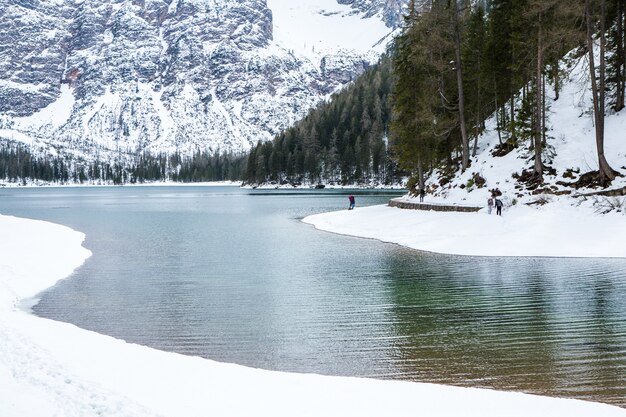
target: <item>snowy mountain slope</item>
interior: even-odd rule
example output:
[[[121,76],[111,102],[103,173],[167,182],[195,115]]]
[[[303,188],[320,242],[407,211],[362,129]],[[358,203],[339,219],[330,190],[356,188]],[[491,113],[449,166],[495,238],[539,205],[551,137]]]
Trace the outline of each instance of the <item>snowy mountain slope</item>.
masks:
[[[380,16],[387,26],[392,27],[398,27],[402,20],[402,15],[407,2],[400,0],[337,0],[339,3],[349,5],[354,9],[360,11],[367,17]],[[416,5],[421,3],[425,0],[417,0]]]
[[[0,0],[0,139],[33,143],[63,152],[112,158],[143,151],[188,153],[197,149],[242,151],[258,140],[267,140],[305,115],[309,108],[354,78],[376,60],[385,43],[380,41],[393,30],[393,20],[385,18],[398,2],[362,0],[342,5],[333,0],[306,0],[295,3],[284,0],[97,0]]]
[[[364,23],[363,15],[349,6],[340,4],[346,1],[324,0],[319,0],[300,2],[295,2],[287,0],[268,0],[268,5],[272,10],[274,21],[274,41],[289,50],[305,56],[314,62],[319,62],[325,55],[342,50],[347,50],[365,54],[373,50],[380,52],[384,51],[385,43],[380,41],[390,34],[389,29],[382,20],[371,19],[366,30],[347,30],[347,28],[357,28]]]

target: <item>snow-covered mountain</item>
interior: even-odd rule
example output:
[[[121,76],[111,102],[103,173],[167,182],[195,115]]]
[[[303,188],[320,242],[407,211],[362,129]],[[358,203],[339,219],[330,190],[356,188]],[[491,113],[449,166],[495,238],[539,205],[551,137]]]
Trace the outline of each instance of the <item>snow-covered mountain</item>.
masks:
[[[367,17],[380,16],[389,27],[397,27],[401,23],[403,10],[408,1],[398,0],[337,0],[338,3],[350,5],[352,8],[361,12]]]
[[[140,151],[189,153],[194,150],[245,150],[259,140],[267,140],[305,115],[312,106],[356,77],[378,58],[399,21],[403,0],[13,0],[0,0],[0,139],[29,143],[36,148],[104,157]]]

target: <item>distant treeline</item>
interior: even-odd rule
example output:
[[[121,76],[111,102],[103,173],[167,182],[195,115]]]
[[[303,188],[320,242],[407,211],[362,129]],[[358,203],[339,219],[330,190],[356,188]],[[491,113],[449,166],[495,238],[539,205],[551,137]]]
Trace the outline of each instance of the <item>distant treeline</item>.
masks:
[[[392,60],[385,54],[378,64],[373,66],[346,88],[310,111],[305,118],[280,134],[273,141],[256,144],[249,153],[244,179],[250,183],[282,182],[339,183],[368,183],[389,184],[397,181],[399,176],[397,165],[393,162],[387,140],[387,134],[391,117],[390,97],[393,83],[391,72]]]
[[[67,156],[35,155],[23,144],[10,144],[0,149],[0,180],[23,183],[38,181],[63,184],[72,183],[132,184],[137,183],[160,181],[191,182],[241,180],[245,162],[244,156],[225,153],[210,154],[198,152],[190,157],[184,157],[177,153],[170,155],[161,154],[157,155],[143,154],[128,161],[111,163],[99,161],[88,161]]]

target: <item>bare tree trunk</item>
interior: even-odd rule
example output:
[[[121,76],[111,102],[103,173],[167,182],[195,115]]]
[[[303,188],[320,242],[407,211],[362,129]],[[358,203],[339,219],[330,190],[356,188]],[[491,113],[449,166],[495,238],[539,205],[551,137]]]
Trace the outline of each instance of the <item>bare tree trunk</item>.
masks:
[[[589,65],[592,88],[597,149],[599,166],[599,175],[602,180],[611,180],[615,179],[615,174],[613,170],[609,165],[604,154],[604,115],[605,106],[604,102],[605,96],[605,56],[604,58],[605,42],[605,0],[601,0],[600,33],[600,63],[599,86],[596,77],[596,73],[593,38],[593,16],[591,6],[591,0],[585,0],[585,8]]]
[[[499,109],[497,107],[497,97],[495,102],[496,110],[496,127],[498,135],[499,144],[501,145],[502,143],[502,126]]]
[[[501,114],[501,126],[503,130],[506,130],[506,122],[507,112],[506,103],[504,103],[502,107]]]
[[[476,118],[475,133],[474,141],[473,145],[472,156],[476,156],[477,152],[477,148],[478,138],[480,134],[480,126],[478,117]]]
[[[542,94],[543,90],[542,82],[543,54],[542,12],[540,10],[538,18],[537,51],[537,55],[535,81],[535,123],[534,146],[534,173],[539,176],[543,176],[542,149],[542,143],[543,119],[542,115],[543,111],[543,98]]]
[[[515,94],[512,88],[511,90],[510,101],[510,124],[511,136],[511,140],[514,144],[517,140],[516,136],[515,123],[515,106],[514,104]]]
[[[481,128],[484,123],[482,119],[482,114],[481,110],[482,102],[482,80],[481,59],[479,56],[478,63],[478,73],[477,92],[476,115],[476,126],[475,133],[474,144],[472,152],[472,156],[475,157],[477,153],[477,147],[478,139],[480,132]]]
[[[547,125],[546,102],[546,76],[545,72],[542,76],[542,145],[545,146],[547,142],[547,137],[546,139],[547,132],[546,123]]]
[[[469,156],[470,152],[465,119],[465,103],[463,83],[460,36],[459,19],[459,13],[458,0],[454,0],[454,30],[455,44],[456,68],[459,102],[459,118],[462,140],[462,171],[465,171],[469,166]]]
[[[475,157],[477,153],[478,141],[479,135],[480,137],[481,122],[481,118],[480,105],[478,103],[477,108],[475,130],[474,144],[473,145],[472,156]],[[481,96],[479,92],[479,97]],[[480,102],[480,98],[479,99],[479,103],[481,103]]]
[[[494,75],[494,98],[496,121],[496,125],[498,136],[499,143],[501,146],[502,142],[502,134],[501,132],[502,128],[502,124],[500,121],[500,114],[499,116],[500,110],[498,104],[497,86],[495,74]]]
[[[424,172],[423,168],[423,164],[421,158],[418,158],[418,162],[417,166],[418,172],[418,182],[419,190],[421,190],[425,188]]]
[[[623,109],[626,105],[626,41],[626,0],[620,0],[619,5],[621,13],[621,29],[620,38],[622,54],[621,91],[621,104]]]
[[[599,77],[599,98],[600,112],[602,124],[602,128],[604,132],[606,97],[606,61],[605,57],[606,39],[606,26],[605,28],[606,13],[605,0],[600,0],[601,9],[600,14],[600,45],[599,68],[600,72]]]
[[[624,70],[626,66],[626,57],[624,49],[624,4],[626,0],[618,0],[617,8],[617,23],[616,27],[617,47],[617,65],[616,72],[618,80],[617,83],[617,93],[615,107],[614,106],[615,111],[621,111],[625,106],[625,88],[626,78]]]
[[[558,101],[560,97],[560,75],[558,59],[553,69],[554,73],[554,88],[555,96],[554,101]]]

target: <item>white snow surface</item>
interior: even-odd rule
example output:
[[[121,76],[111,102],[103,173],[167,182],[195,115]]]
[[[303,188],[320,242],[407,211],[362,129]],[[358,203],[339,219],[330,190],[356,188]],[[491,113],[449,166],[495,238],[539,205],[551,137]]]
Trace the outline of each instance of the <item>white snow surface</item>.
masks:
[[[274,41],[279,45],[295,53],[306,57],[313,62],[318,62],[322,56],[335,53],[340,50],[345,49],[361,53],[368,53],[372,51],[382,53],[386,46],[386,42],[379,42],[393,31],[386,26],[380,16],[366,18],[348,5],[337,4],[336,0],[302,0],[295,2],[291,0],[268,0],[267,4],[272,11],[274,28]]]
[[[19,119],[16,122],[17,127],[21,128],[30,127],[35,127],[39,129],[43,127],[58,128],[64,125],[71,116],[75,100],[72,89],[69,85],[63,83],[60,87],[60,95],[58,99],[39,111],[30,116]]]
[[[478,389],[463,388],[406,382],[295,374],[267,371],[159,351],[81,329],[73,325],[36,317],[18,308],[20,301],[29,298],[67,276],[91,255],[81,244],[85,235],[62,226],[0,215],[0,414],[4,417],[55,416],[269,416],[432,416],[528,417],[626,416],[626,410],[604,404]]]
[[[522,206],[505,210],[502,217],[496,216],[495,211],[490,215],[484,210],[476,213],[442,212],[398,209],[387,206],[376,206],[310,216],[302,220],[306,223],[312,224],[318,229],[342,234],[376,239],[386,242],[395,243],[418,250],[448,254],[482,256],[578,257],[626,257],[626,216],[617,213],[600,215],[563,204],[554,203],[538,209]]]

